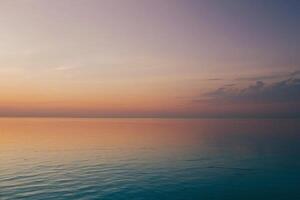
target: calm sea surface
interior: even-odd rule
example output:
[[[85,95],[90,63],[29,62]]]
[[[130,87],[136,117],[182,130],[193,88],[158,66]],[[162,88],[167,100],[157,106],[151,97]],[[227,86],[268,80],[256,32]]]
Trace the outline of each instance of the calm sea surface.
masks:
[[[33,119],[0,119],[0,200],[7,200],[45,200],[49,199],[62,200],[87,200],[91,199],[116,200],[126,199],[131,200],[160,200],[185,199],[189,200],[206,199],[235,199],[239,200],[256,199],[281,199],[296,200],[300,199],[300,120],[217,120],[189,119]]]

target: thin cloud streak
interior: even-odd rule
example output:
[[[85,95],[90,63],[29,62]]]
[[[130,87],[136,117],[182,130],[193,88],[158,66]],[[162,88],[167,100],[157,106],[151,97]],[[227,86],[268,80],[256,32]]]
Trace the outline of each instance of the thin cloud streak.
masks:
[[[78,67],[66,66],[62,66],[54,68],[54,70],[59,71],[66,71],[75,69]]]

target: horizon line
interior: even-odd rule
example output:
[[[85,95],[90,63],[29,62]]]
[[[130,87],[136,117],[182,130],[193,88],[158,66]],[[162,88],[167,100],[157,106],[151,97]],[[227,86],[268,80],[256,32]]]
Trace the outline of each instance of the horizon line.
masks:
[[[62,118],[69,119],[300,119],[300,116],[237,116],[230,116],[226,117],[222,116],[211,116],[213,117],[205,116],[0,116],[0,119],[9,118],[59,118],[64,119]]]

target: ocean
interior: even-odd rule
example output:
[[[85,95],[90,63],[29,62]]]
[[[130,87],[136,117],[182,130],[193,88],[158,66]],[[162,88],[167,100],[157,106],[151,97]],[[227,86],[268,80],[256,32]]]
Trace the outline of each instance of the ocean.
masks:
[[[260,199],[281,199],[296,200],[300,198],[300,119],[163,119],[109,118],[105,119],[53,118],[1,118],[0,123],[0,200],[51,200],[91,200],[95,199],[108,200],[173,200],[180,199],[184,200],[209,199],[235,200]]]

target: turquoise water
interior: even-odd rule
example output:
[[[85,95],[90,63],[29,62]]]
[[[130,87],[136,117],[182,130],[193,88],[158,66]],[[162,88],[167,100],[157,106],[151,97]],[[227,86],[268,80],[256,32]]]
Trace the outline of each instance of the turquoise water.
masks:
[[[30,200],[65,199],[108,199],[140,199],[167,199],[244,199],[300,199],[300,120],[243,120],[155,119],[0,119],[0,200],[7,200],[26,199]]]

